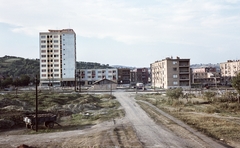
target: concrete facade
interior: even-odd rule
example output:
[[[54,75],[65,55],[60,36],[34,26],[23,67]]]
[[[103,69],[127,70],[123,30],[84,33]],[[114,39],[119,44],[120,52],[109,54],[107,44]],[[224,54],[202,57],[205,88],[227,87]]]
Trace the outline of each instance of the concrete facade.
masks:
[[[78,75],[78,80],[76,81],[81,81],[81,85],[91,85],[97,81],[104,80],[102,79],[107,79],[112,81],[117,82],[118,75],[117,70],[118,69],[81,69],[77,70],[77,73],[81,72],[80,73],[80,78]]]
[[[40,58],[40,84],[43,86],[52,85],[56,85],[60,86],[62,85],[67,86],[71,86],[75,85],[74,81],[75,81],[76,58],[76,36],[75,32],[71,29],[63,29],[61,30],[50,30],[47,32],[40,32],[39,36]]]
[[[223,79],[223,81],[222,79],[224,85],[230,85],[231,83],[232,78],[236,76],[240,71],[240,60],[229,60],[226,62],[220,63],[221,75]]]
[[[199,87],[207,86],[211,86],[219,84],[221,79],[221,74],[217,71],[215,67],[200,67],[202,68],[198,68],[192,69],[192,86],[195,85],[199,85]]]
[[[151,73],[152,87],[156,88],[165,88],[163,89],[175,88],[179,87],[186,88],[190,88],[190,59],[181,59],[178,57],[175,59],[171,58],[167,58],[160,61],[157,61],[153,63],[150,65],[151,71]]]

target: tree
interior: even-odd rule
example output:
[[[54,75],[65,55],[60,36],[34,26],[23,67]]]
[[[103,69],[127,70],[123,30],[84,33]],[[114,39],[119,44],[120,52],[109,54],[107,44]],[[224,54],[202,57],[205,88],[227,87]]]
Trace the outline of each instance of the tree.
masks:
[[[11,77],[7,77],[7,78],[3,80],[2,85],[4,87],[9,87],[7,86],[12,85],[13,81],[13,79]]]
[[[235,76],[232,80],[232,85],[238,93],[239,94],[240,94],[240,74],[239,72],[236,76],[236,78]],[[239,95],[238,97],[238,104],[240,102],[239,99]]]
[[[21,82],[22,86],[27,86],[30,82],[30,77],[27,75],[21,75]]]
[[[13,85],[15,85],[15,87],[19,86],[20,84],[20,79],[18,77],[13,80]]]

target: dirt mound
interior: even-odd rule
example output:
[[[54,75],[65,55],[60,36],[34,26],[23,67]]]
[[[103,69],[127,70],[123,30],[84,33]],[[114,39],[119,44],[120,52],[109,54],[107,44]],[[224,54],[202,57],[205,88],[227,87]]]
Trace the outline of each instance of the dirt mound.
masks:
[[[0,106],[1,108],[12,105],[18,106],[22,106],[24,104],[20,101],[18,100],[13,100],[6,98],[2,98],[4,99],[0,99]]]
[[[47,109],[47,111],[51,112],[55,112],[56,113],[60,111],[67,112],[75,113],[79,113],[87,110],[95,110],[99,108],[97,106],[93,104],[90,104],[86,103],[88,104],[75,103],[75,104],[59,105],[55,105]]]
[[[85,104],[92,103],[96,103],[100,102],[100,99],[95,97],[91,95],[88,95],[84,96],[84,98],[80,100],[80,104]]]

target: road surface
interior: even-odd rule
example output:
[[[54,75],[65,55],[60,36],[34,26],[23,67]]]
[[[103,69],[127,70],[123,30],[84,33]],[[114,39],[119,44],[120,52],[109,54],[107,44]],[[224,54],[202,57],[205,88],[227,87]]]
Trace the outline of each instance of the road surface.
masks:
[[[135,129],[140,140],[140,141],[144,143],[145,147],[150,147],[177,148],[181,148],[192,147],[196,148],[201,147],[214,147],[219,148],[224,147],[224,146],[220,144],[205,136],[198,138],[206,138],[200,141],[196,141],[195,139],[191,138],[190,134],[188,138],[179,136],[172,131],[168,129],[163,125],[157,125],[136,102],[135,98],[134,97],[136,93],[116,92],[114,94],[117,98],[126,112],[126,117],[127,119],[132,125]],[[207,143],[205,142],[203,141],[207,141]]]

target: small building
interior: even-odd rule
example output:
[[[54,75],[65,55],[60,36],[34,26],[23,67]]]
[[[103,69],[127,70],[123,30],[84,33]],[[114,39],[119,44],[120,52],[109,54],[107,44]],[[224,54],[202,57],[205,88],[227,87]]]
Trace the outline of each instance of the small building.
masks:
[[[93,86],[88,90],[105,90],[105,91],[109,90],[109,91],[113,90],[117,88],[117,83],[114,81],[107,79],[104,79],[97,81],[93,83]]]
[[[100,80],[106,79],[111,80],[115,82],[117,82],[118,72],[117,74],[117,69],[78,69],[77,72],[77,81],[81,83],[81,85],[91,85]]]

